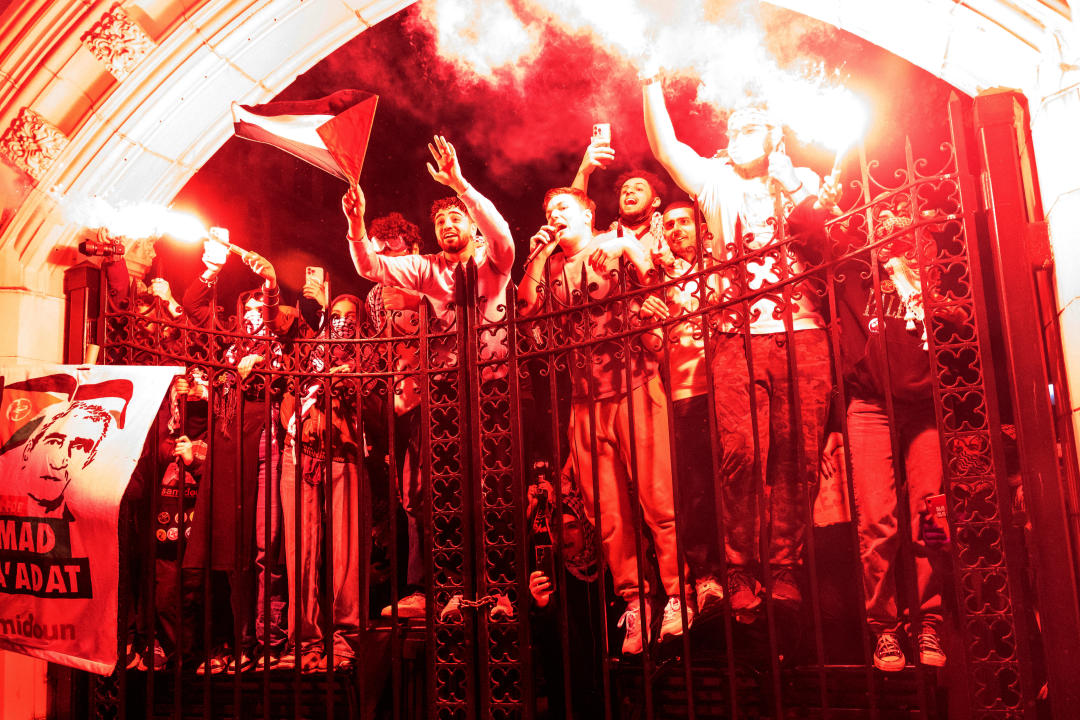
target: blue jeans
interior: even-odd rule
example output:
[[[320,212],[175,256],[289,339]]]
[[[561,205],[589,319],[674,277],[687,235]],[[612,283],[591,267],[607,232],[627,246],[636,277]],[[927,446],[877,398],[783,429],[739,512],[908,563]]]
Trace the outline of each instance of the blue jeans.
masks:
[[[914,562],[918,609],[923,625],[937,626],[941,621],[941,567],[947,560],[943,553],[928,549],[919,538],[919,519],[927,497],[942,492],[942,469],[939,441],[932,407],[910,408],[894,403],[896,430],[902,457],[893,459],[889,420],[883,402],[854,398],[849,403],[847,411],[850,451],[868,624],[875,633],[900,630],[895,576],[893,569],[899,547],[898,501],[896,464],[902,462],[907,485],[907,496]]]

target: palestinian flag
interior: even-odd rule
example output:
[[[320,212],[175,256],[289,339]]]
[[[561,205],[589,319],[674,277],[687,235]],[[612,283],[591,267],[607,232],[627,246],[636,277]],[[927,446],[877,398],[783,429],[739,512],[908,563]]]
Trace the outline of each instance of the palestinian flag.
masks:
[[[273,102],[256,106],[232,105],[235,136],[273,145],[351,184],[357,184],[365,157],[378,98],[375,94],[357,90],[341,90],[318,100]]]

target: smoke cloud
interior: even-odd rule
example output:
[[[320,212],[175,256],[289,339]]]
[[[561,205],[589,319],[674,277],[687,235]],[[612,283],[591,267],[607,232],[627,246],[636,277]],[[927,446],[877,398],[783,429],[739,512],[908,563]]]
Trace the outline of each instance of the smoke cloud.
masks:
[[[619,2],[588,2],[584,0],[425,0],[410,24],[415,32],[432,37],[439,57],[452,66],[460,83],[498,90],[502,96],[523,99],[537,93],[537,77],[562,77],[565,90],[576,90],[569,106],[597,118],[619,105],[629,91],[636,94],[635,76],[641,68],[659,64],[670,75],[697,84],[696,101],[719,111],[747,102],[769,102],[775,116],[804,140],[838,150],[856,141],[865,123],[865,108],[842,83],[838,72],[827,70],[824,60],[808,54],[808,48],[834,32],[808,18],[771,14],[755,2],[727,0],[702,3],[692,0],[623,0]],[[579,50],[567,56],[568,44]]]

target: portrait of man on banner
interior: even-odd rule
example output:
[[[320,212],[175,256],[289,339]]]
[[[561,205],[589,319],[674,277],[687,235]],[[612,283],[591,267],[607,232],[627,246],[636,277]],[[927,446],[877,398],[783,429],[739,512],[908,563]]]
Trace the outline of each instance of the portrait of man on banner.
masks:
[[[110,673],[117,656],[115,625],[119,571],[119,506],[152,423],[177,368],[81,367],[52,366],[47,368],[4,368],[0,410],[0,648],[100,673]]]

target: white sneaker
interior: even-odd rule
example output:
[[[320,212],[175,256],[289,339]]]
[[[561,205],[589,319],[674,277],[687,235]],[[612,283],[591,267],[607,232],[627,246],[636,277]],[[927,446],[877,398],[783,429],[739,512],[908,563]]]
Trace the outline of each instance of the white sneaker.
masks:
[[[417,591],[404,598],[400,599],[398,603],[398,618],[420,618],[426,616],[426,596],[421,592]],[[381,617],[392,617],[392,605],[387,605],[381,610]]]
[[[663,640],[668,636],[681,636],[684,631],[682,613],[683,608],[679,596],[670,596],[664,609],[659,639]],[[686,628],[691,627],[695,614],[694,609],[692,605],[685,606],[686,614]]]
[[[643,653],[643,643],[640,612],[640,603],[639,599],[633,599],[628,605],[618,623],[618,627],[625,627],[625,634],[622,646],[622,654],[635,655]]]

